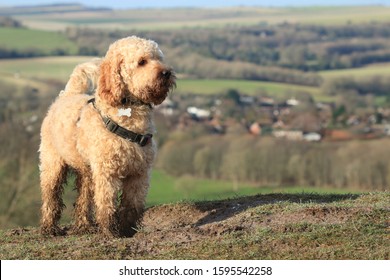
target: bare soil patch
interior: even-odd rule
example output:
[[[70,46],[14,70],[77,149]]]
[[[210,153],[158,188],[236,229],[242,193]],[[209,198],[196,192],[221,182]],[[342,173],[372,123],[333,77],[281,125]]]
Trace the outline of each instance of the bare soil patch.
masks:
[[[146,210],[142,226],[133,238],[103,238],[99,234],[79,235],[67,235],[59,237],[42,237],[37,228],[25,228],[0,232],[0,259],[219,259],[372,259],[388,259],[390,253],[389,224],[390,210],[390,195],[386,193],[362,195],[322,195],[306,194],[296,195],[278,194],[262,195],[210,202],[182,203],[155,206]]]

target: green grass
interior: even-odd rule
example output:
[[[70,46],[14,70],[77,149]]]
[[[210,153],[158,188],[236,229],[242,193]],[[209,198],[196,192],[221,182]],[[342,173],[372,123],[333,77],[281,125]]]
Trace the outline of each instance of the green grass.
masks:
[[[390,8],[381,6],[335,6],[323,7],[313,6],[311,7],[287,8],[284,15],[287,22],[306,24],[333,25],[341,25],[354,23],[354,24],[378,22],[389,22],[390,16]]]
[[[190,176],[185,176],[178,178],[173,177],[160,170],[155,169],[152,174],[151,185],[147,199],[147,205],[155,205],[183,201],[205,201],[230,198],[240,196],[260,194],[283,193],[295,194],[304,193],[318,193],[325,194],[330,193],[341,194],[352,193],[347,189],[332,189],[297,186],[260,186],[253,184],[237,183],[226,181],[198,178]],[[353,194],[358,192],[352,191]]]
[[[277,97],[286,94],[292,94],[302,92],[310,93],[315,98],[321,100],[328,98],[320,94],[320,89],[316,87],[294,85],[290,84],[255,81],[239,80],[209,79],[198,80],[188,79],[179,79],[177,82],[177,91],[180,93],[188,93],[211,94],[218,94],[224,92],[229,89],[235,89],[245,94],[252,95],[257,95],[261,93],[267,92],[268,95]]]
[[[52,96],[53,92],[53,89],[46,83],[42,81],[39,81],[26,78],[16,78],[12,75],[4,75],[4,74],[0,72],[0,84],[3,86],[11,86],[15,88],[15,91],[11,93],[13,97],[23,97],[25,93],[23,88],[30,87],[35,88],[39,90],[39,92],[50,93]],[[2,97],[6,94],[2,93]]]
[[[232,182],[195,178],[190,176],[186,176],[179,178],[174,178],[159,170],[154,170],[152,174],[151,187],[147,199],[147,204],[150,205],[169,203],[186,200],[193,201],[212,200],[233,197],[239,195],[247,195],[260,193],[260,190],[250,185],[241,184],[235,189]]]
[[[65,83],[68,79],[73,69],[77,64],[91,60],[91,57],[77,56],[68,56],[64,57],[43,57],[37,58],[15,59],[6,59],[0,60],[0,76],[14,76],[16,73],[20,78],[37,79],[53,79],[58,80]]]
[[[45,54],[49,54],[53,51],[57,49],[62,49],[68,51],[69,54],[75,54],[77,50],[76,44],[68,40],[65,36],[61,34],[56,32],[52,32],[19,28],[6,28],[0,27],[0,47],[8,49],[20,50],[35,49],[42,51]]]
[[[345,69],[335,70],[322,71],[318,73],[325,79],[330,79],[342,77],[348,77],[365,78],[375,76],[390,76],[390,63],[379,63],[377,64],[372,64],[364,67],[356,68]]]

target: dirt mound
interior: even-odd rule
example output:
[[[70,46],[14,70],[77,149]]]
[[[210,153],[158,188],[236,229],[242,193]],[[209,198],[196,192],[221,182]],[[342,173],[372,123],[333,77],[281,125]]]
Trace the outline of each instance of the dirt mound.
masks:
[[[388,236],[390,195],[386,193],[363,195],[274,194],[262,195],[210,202],[192,202],[162,205],[149,208],[145,213],[142,226],[133,238],[103,238],[98,234],[92,234],[76,236],[70,235],[55,237],[43,237],[37,228],[18,229],[0,232],[0,258],[5,259],[163,259],[368,259],[389,259],[389,241]]]
[[[267,195],[260,195],[219,201],[184,204],[175,204],[152,207],[146,211],[144,219],[144,228],[150,230],[183,228],[198,228],[202,229],[207,228],[213,225],[232,224],[236,226],[245,226],[245,222],[256,220],[249,217],[258,217],[267,215],[267,211],[254,211],[257,207],[269,205],[270,208],[279,208],[283,210],[283,203],[295,203],[302,205],[307,202],[328,203],[334,201],[357,198],[357,195],[298,195],[276,194],[271,194]],[[302,210],[296,209],[290,214],[284,211],[271,215],[269,211],[268,220],[273,219],[278,220],[284,223],[289,221],[294,222],[302,220],[306,220],[310,222],[318,222],[322,220],[325,222],[335,222],[344,220],[353,214],[354,210],[338,207],[320,206],[306,207]]]
[[[206,239],[221,239],[224,235],[233,233],[242,234],[257,231],[262,228],[280,231],[288,231],[288,225],[301,222],[312,223],[337,224],[347,220],[360,209],[345,209],[341,207],[318,206],[308,207],[303,203],[325,203],[356,198],[356,195],[294,195],[270,194],[239,198],[221,201],[164,205],[150,208],[145,213],[142,230],[133,238],[135,243],[141,244],[143,240],[148,239],[151,243],[145,244],[147,248],[137,247],[142,250],[147,249],[152,251],[157,248],[150,244],[157,244],[153,241],[170,243],[180,245]]]

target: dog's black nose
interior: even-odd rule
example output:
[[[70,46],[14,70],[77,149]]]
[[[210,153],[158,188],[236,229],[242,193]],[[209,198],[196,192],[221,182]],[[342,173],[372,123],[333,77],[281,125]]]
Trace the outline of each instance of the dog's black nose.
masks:
[[[171,70],[163,70],[161,73],[162,76],[167,79],[170,78],[171,74],[172,74]]]

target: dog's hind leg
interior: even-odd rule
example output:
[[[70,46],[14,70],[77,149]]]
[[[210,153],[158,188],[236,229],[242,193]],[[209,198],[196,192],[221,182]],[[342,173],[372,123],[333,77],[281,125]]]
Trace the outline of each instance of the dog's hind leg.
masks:
[[[77,178],[76,180],[76,184],[79,194],[75,207],[74,218],[75,216],[75,224],[72,229],[72,233],[77,234],[92,232],[94,231],[94,224],[92,214],[93,201],[92,184],[92,175],[89,169],[83,170],[77,170],[76,173]]]
[[[61,235],[63,232],[58,225],[64,205],[62,198],[63,190],[63,185],[66,181],[67,167],[63,160],[45,145],[44,144],[41,148],[40,160],[41,158],[40,173],[41,190],[42,200],[42,205],[41,210],[42,214],[41,223],[41,233],[47,235]]]
[[[123,186],[120,208],[119,209],[119,223],[120,235],[129,237],[133,236],[136,232],[144,213],[145,203],[146,196],[149,188],[149,175],[146,173],[140,176],[129,177],[125,179]]]

